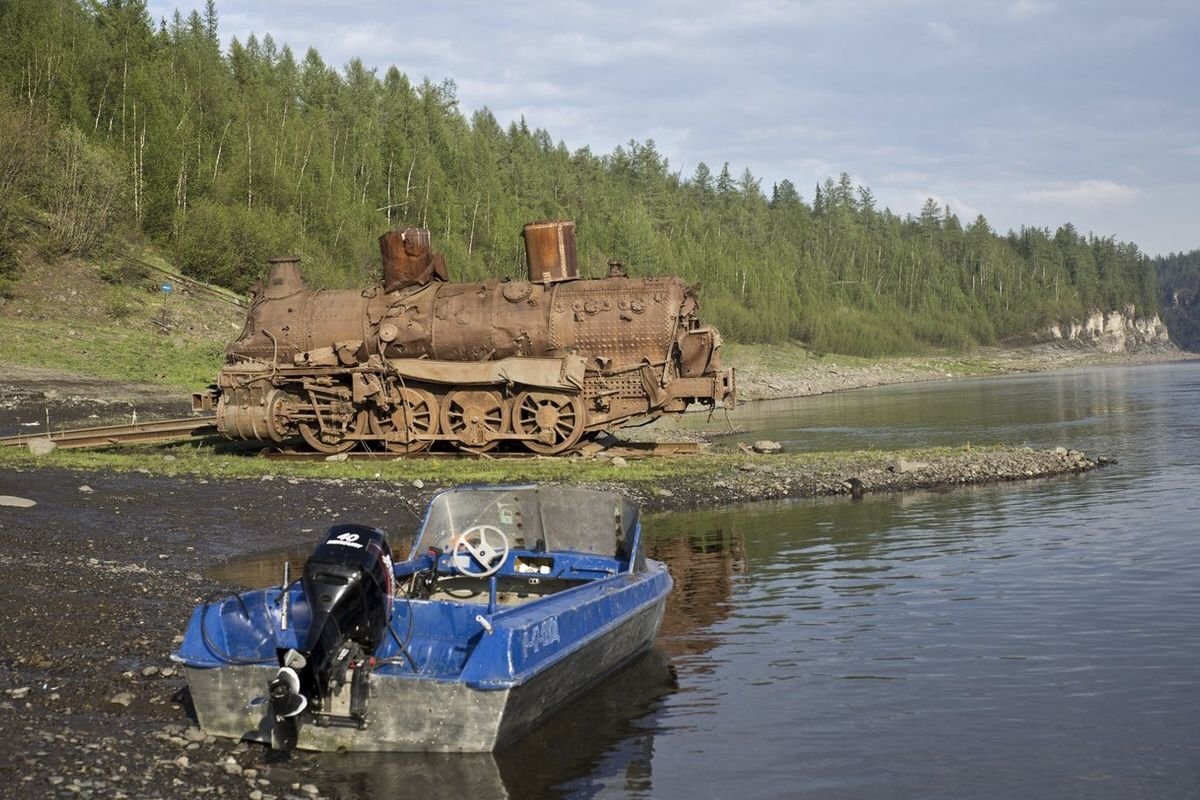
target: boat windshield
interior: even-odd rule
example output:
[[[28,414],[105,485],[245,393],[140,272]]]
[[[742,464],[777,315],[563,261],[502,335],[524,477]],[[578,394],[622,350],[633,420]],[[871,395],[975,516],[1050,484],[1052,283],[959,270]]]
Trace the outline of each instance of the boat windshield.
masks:
[[[431,503],[413,552],[414,556],[425,553],[431,546],[444,550],[452,547],[455,537],[477,526],[491,526],[503,532],[512,548],[544,552],[576,552],[594,554],[628,561],[636,549],[639,530],[637,507],[617,494],[570,487],[453,488],[436,496]]]

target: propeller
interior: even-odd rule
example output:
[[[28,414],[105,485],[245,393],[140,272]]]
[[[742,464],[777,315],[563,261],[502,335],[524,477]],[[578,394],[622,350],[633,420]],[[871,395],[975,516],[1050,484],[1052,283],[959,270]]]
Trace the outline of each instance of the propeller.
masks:
[[[302,655],[294,650],[289,650],[284,659],[285,665],[279,668],[276,677],[267,684],[274,720],[271,745],[274,750],[289,751],[295,748],[298,736],[299,716],[308,706],[308,700],[300,691],[300,679],[296,669],[304,666],[306,661]]]

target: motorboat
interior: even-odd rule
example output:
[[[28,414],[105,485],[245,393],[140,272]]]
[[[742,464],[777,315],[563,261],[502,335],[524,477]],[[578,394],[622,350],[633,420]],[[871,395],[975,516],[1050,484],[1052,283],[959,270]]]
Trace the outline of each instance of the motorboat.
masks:
[[[285,564],[281,585],[211,599],[195,608],[174,659],[182,665],[200,727],[213,735],[266,742],[277,750],[487,752],[503,747],[650,647],[660,628],[672,581],[665,564],[644,557],[639,510],[628,498],[573,486],[461,486],[438,493],[430,502],[407,560],[394,564],[386,535],[377,528],[355,524],[334,524],[307,559],[301,577],[293,581]]]

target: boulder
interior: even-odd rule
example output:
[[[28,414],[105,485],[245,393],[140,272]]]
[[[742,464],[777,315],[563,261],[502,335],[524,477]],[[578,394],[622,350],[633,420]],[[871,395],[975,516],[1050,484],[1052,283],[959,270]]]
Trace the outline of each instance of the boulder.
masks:
[[[48,438],[36,438],[30,440],[27,445],[31,454],[38,457],[46,456],[54,452],[57,448],[57,444]]]

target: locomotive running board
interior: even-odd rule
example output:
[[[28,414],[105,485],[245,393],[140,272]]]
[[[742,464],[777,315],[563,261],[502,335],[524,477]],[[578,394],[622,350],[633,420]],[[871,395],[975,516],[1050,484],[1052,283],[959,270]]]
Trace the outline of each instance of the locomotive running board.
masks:
[[[540,388],[565,390],[575,393],[583,390],[586,361],[579,355],[569,355],[562,358],[530,357],[520,356],[485,362],[465,362],[427,359],[388,359],[388,371],[407,379],[439,384],[492,386],[508,383]]]

